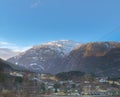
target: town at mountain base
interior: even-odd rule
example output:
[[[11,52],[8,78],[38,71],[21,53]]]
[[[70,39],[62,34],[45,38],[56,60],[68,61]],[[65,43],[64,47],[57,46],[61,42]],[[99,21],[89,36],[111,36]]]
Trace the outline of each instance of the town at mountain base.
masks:
[[[12,67],[10,63],[3,61],[5,60],[0,59],[0,97],[34,97],[38,96],[38,97],[43,95],[43,97],[49,96],[54,97],[54,96],[56,97],[57,95],[63,97],[61,96],[67,97],[71,96],[88,95],[90,96],[97,95],[97,97],[102,96],[112,96],[112,97],[116,96],[120,96],[120,78],[111,78],[107,77],[95,76],[94,74],[90,74],[78,71],[76,71],[62,72],[55,75],[47,74],[41,74],[37,72],[32,72],[28,70],[19,70],[13,67]]]

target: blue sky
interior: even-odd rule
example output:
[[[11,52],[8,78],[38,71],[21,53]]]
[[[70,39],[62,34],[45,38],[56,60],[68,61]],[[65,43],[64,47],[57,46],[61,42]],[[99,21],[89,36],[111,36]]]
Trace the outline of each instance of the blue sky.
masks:
[[[56,40],[72,40],[83,43],[94,41],[120,41],[120,0],[0,0],[0,46],[7,48],[17,49],[22,48],[26,48],[30,46]],[[115,30],[111,34],[107,34],[113,30]]]

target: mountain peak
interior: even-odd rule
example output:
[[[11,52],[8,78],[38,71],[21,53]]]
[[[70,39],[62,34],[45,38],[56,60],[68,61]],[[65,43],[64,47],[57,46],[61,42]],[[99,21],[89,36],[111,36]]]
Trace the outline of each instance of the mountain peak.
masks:
[[[60,51],[61,53],[61,51],[65,53],[66,54],[67,54],[79,45],[81,44],[79,42],[75,42],[71,40],[58,40],[60,41],[55,41],[44,43],[40,45],[33,46],[34,49],[39,49],[44,47],[52,49],[56,50],[55,49],[58,51]]]

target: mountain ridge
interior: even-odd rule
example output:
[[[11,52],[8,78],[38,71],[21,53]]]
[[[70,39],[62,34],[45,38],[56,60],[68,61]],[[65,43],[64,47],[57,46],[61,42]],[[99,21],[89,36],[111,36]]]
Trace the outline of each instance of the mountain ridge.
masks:
[[[68,47],[69,46],[61,43],[61,42],[65,42],[66,44],[66,41],[62,41],[58,42],[56,41],[54,42],[50,42],[47,44],[41,46],[37,46],[32,48],[27,51],[22,55],[17,57],[10,58],[8,61],[14,63],[21,64],[29,69],[39,72],[46,73],[51,73],[55,74],[60,72],[73,71],[73,70],[85,72],[89,73],[91,72],[102,76],[103,75],[109,76],[112,75],[118,75],[119,71],[119,70],[116,69],[119,68],[120,68],[119,60],[120,56],[119,57],[120,47],[120,43],[118,42],[95,42],[83,44],[78,44],[77,42],[77,45],[73,47],[73,46],[75,42],[71,42],[67,41],[67,44],[72,45],[70,51],[66,53],[64,51],[64,47]],[[117,64],[117,68],[115,68],[114,71],[117,70],[117,72],[113,72],[109,74],[109,73],[111,69],[109,67],[110,66],[105,64],[110,64],[111,67],[115,67],[114,66],[115,61],[111,61],[111,60],[115,60],[115,57],[117,61],[118,60]],[[110,69],[110,70],[107,71],[102,70],[104,69]],[[61,46],[62,44],[63,48],[61,50]],[[115,53],[115,51],[118,51],[118,53]],[[113,62],[112,64],[110,63],[111,62]],[[110,62],[108,60],[110,59]],[[107,58],[109,57],[109,59]],[[100,72],[102,73],[99,73]],[[105,73],[107,74],[104,74]],[[112,74],[113,73],[115,74]]]
[[[58,63],[62,63],[61,62],[65,56],[66,56],[70,53],[69,52],[73,50],[73,48],[78,47],[76,46],[80,45],[80,43],[72,41],[67,40],[64,40],[60,41],[56,41],[50,42],[36,46],[34,46],[30,49],[25,52],[20,54],[17,56],[13,57],[7,60],[10,62],[17,64],[22,65],[32,70],[40,72],[44,72],[45,70],[49,72],[49,68],[54,68],[56,64],[57,64],[61,65]],[[51,70],[50,73],[52,73]]]

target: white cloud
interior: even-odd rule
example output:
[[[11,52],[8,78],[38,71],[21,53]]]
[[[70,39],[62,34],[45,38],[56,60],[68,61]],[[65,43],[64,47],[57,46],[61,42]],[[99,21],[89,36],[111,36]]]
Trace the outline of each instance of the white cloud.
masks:
[[[0,40],[0,45],[7,45],[9,43],[1,41]]]
[[[16,55],[20,53],[21,52],[23,52],[28,49],[32,47],[31,46],[25,47],[20,47],[15,44],[2,41],[0,41],[0,58],[7,59]]]
[[[38,1],[32,3],[30,7],[32,8],[36,8],[40,6],[41,5],[41,1],[40,0],[36,0]]]
[[[20,53],[21,52],[16,52],[10,49],[4,48],[0,48],[0,58],[5,59],[5,60],[16,55]]]
[[[18,47],[14,44],[2,41],[0,41],[0,48],[15,48]]]

